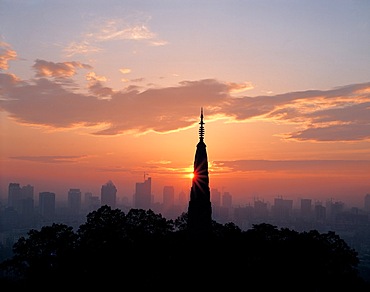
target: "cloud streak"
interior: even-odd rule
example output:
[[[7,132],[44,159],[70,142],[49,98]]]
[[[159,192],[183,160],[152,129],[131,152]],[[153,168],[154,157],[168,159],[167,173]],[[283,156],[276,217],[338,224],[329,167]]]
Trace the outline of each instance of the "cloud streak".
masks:
[[[88,156],[13,156],[15,157],[10,157],[10,159],[26,161],[34,162],[49,163],[53,164],[70,163],[75,163],[81,161],[81,160],[86,158]]]
[[[162,46],[167,45],[167,41],[159,39],[155,33],[151,31],[147,23],[148,19],[141,19],[133,21],[126,21],[122,19],[104,19],[92,27],[88,32],[83,35],[81,40],[71,42],[64,50],[68,57],[71,57],[78,54],[94,53],[102,51],[102,47],[99,47],[99,43],[114,41],[135,41],[146,42],[151,46]]]
[[[276,173],[281,172],[295,174],[304,174],[321,175],[324,171],[328,176],[330,173],[335,174],[339,174],[348,175],[349,173],[352,175],[356,175],[370,169],[370,161],[366,160],[236,160],[232,161],[213,161],[212,166],[213,172],[233,173],[244,172],[272,172]]]

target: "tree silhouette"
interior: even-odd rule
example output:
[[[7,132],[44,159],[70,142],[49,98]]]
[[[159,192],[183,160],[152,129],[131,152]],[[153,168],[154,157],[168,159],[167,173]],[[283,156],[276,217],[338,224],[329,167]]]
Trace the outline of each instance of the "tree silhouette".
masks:
[[[321,233],[315,230],[307,232],[299,232],[285,228],[279,229],[275,226],[265,223],[254,225],[251,229],[243,231],[233,223],[222,224],[212,221],[212,231],[210,236],[198,239],[188,235],[186,212],[174,220],[169,220],[150,210],[132,209],[126,214],[118,209],[112,209],[108,206],[103,206],[88,214],[86,221],[75,233],[72,228],[62,224],[55,224],[43,227],[39,231],[29,230],[27,238],[21,237],[13,248],[14,256],[0,265],[4,274],[3,283],[14,284],[10,287],[22,286],[29,288],[58,283],[58,287],[68,288],[72,284],[77,288],[114,288],[118,285],[129,285],[138,289],[196,289],[238,289],[242,286],[258,287],[263,291],[271,289],[289,291],[360,291],[369,291],[369,285],[358,276],[357,268],[358,260],[356,251],[352,249],[335,232]]]
[[[73,228],[63,224],[53,224],[50,226],[43,226],[40,231],[32,229],[27,233],[28,237],[22,237],[13,245],[13,252],[14,256],[10,259],[3,262],[2,267],[10,278],[18,279],[18,284],[20,285],[27,281],[29,283],[44,283],[44,279],[48,279],[48,281],[55,281],[58,279],[70,278],[74,273],[74,265],[70,265],[75,255],[75,251],[77,236],[73,231]]]

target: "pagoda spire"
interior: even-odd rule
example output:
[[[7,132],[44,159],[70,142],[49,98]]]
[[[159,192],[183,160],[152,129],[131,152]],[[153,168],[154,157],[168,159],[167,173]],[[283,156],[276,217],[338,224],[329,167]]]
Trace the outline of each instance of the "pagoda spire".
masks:
[[[201,108],[199,135],[199,141],[196,147],[196,150],[194,162],[194,168],[190,198],[188,209],[188,227],[190,232],[197,237],[200,237],[207,234],[211,229],[212,216],[212,211],[210,199],[209,177],[208,166],[208,160],[206,148],[206,144],[204,142],[204,124],[203,108]]]
[[[199,140],[202,141],[204,140],[204,125],[205,123],[203,121],[203,108],[201,108],[201,112],[200,119],[201,119],[199,125],[200,123],[199,134]]]

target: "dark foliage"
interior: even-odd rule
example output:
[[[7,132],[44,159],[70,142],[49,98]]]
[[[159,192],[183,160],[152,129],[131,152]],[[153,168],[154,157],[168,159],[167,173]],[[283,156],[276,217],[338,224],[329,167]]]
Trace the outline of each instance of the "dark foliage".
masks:
[[[1,263],[2,277],[2,287],[47,289],[51,287],[66,288],[104,289],[122,287],[133,287],[137,289],[169,289],[173,290],[194,289],[222,289],[258,287],[258,291],[276,290],[291,291],[369,291],[369,286],[358,276],[357,267],[358,262],[357,253],[346,244],[339,236],[332,232],[322,234],[314,230],[301,233],[284,228],[280,229],[269,224],[259,224],[244,232],[233,223],[222,224],[212,221],[212,232],[207,237],[197,238],[189,236],[187,228],[187,214],[183,214],[175,220],[168,220],[150,210],[132,209],[126,214],[118,209],[111,209],[108,205],[101,208],[88,214],[86,222],[75,232],[68,226],[61,224],[55,224],[36,230],[29,230],[27,238],[21,237],[13,247],[13,257]]]

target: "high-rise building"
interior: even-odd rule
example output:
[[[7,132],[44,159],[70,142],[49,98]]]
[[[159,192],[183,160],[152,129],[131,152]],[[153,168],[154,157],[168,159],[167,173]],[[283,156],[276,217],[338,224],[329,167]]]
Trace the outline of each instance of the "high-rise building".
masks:
[[[84,197],[84,209],[89,212],[96,210],[100,207],[101,204],[99,196],[92,196],[94,195],[90,192],[85,192]]]
[[[10,183],[8,189],[8,206],[13,208],[20,215],[22,215],[28,217],[32,215],[33,214],[34,204],[33,196],[34,194],[34,190],[33,186],[29,185],[23,186],[21,187],[19,183]]]
[[[220,206],[216,208],[217,212],[216,215],[218,216],[213,216],[220,222],[225,223],[232,220],[233,211],[234,211],[232,207],[232,197],[230,193],[231,192],[223,192],[221,195],[221,204]],[[213,209],[214,211],[214,207],[213,205]]]
[[[256,219],[266,219],[268,216],[269,212],[268,208],[267,203],[259,199],[256,199],[254,202],[254,215]]]
[[[369,193],[365,195],[364,200],[364,209],[366,212],[370,212],[370,193]]]
[[[320,202],[316,202],[314,207],[315,219],[316,221],[320,223],[324,223],[326,220],[326,207],[321,204],[323,203]]]
[[[102,185],[101,190],[101,205],[107,205],[114,209],[116,208],[116,199],[117,189],[113,183],[113,182],[109,180],[106,184]]]
[[[55,193],[51,192],[40,192],[39,195],[39,210],[42,217],[47,220],[51,220],[54,218],[55,214]]]
[[[222,206],[228,208],[232,208],[232,197],[230,193],[231,192],[224,192],[222,195]]]
[[[310,199],[301,199],[300,202],[300,209],[301,217],[305,218],[307,219],[311,217],[312,213],[312,200]]]
[[[174,187],[172,186],[164,186],[163,191],[163,207],[166,211],[174,206],[174,200],[175,194]]]
[[[134,206],[136,209],[140,209],[147,210],[151,209],[152,198],[151,189],[151,176],[146,179],[144,174],[144,181],[143,183],[137,182],[136,185],[134,197]]]
[[[181,208],[184,207],[186,208],[187,207],[189,194],[186,194],[182,189],[178,195],[178,202]]]
[[[335,221],[340,213],[343,212],[344,208],[344,203],[340,201],[333,201],[333,199],[331,199],[326,201],[326,213],[327,219],[331,221]]]
[[[167,218],[170,218],[174,217],[175,207],[175,194],[174,187],[172,186],[164,186],[163,189],[163,201],[161,211],[162,209],[162,215]]]
[[[68,191],[68,210],[71,215],[77,215],[80,213],[81,209],[81,193],[80,189],[77,189],[73,188]]]
[[[188,226],[190,233],[197,237],[207,234],[211,229],[212,217],[212,208],[210,198],[209,178],[208,165],[208,160],[206,148],[206,144],[204,142],[204,131],[203,112],[203,108],[201,108],[199,135],[199,141],[196,147],[196,150],[194,162],[194,167],[192,183],[190,194],[190,199],[188,209]]]
[[[288,199],[284,199],[280,197],[274,199],[274,204],[271,209],[273,217],[276,219],[287,219],[292,215],[293,207],[293,200]]]
[[[21,188],[19,183],[9,183],[8,190],[8,206],[13,208],[17,211],[20,211],[21,207]]]
[[[28,184],[29,185],[23,186],[21,188],[22,198],[25,199],[33,199],[34,195],[34,187]]]
[[[212,207],[220,207],[221,205],[221,192],[216,188],[212,188],[211,191],[211,197]]]
[[[29,221],[27,220],[31,219],[34,213],[34,187],[30,185],[26,185],[21,187],[22,204],[21,205],[21,213],[25,219],[25,220]]]

